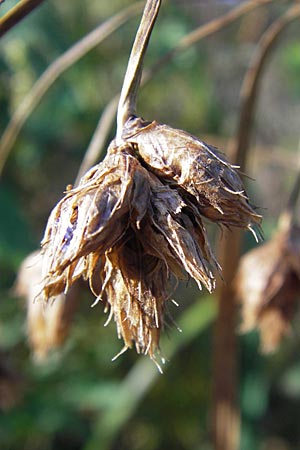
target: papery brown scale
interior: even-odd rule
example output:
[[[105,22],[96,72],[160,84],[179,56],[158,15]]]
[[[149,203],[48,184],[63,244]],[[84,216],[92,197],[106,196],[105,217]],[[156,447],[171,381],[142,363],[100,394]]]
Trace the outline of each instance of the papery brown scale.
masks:
[[[206,231],[199,218],[197,223],[193,224],[188,216],[184,211],[187,207],[186,203],[182,200],[178,193],[166,186],[159,189],[152,189],[151,202],[154,214],[151,218],[154,226],[165,238],[172,252],[180,262],[185,271],[197,282],[201,289],[201,282],[211,292],[214,287],[214,277],[211,271],[211,265],[215,265],[215,260],[209,246],[206,236]]]
[[[131,236],[131,239],[121,246],[117,246],[107,253],[104,271],[106,278],[103,288],[106,300],[110,306],[116,323],[119,336],[123,338],[126,347],[131,348],[134,342],[138,352],[147,353],[153,358],[155,351],[158,347],[160,331],[163,325],[163,319],[164,303],[166,298],[167,276],[163,262],[152,256],[144,254],[135,236]]]
[[[137,151],[141,158],[156,175],[167,182],[173,182],[195,198],[198,205],[201,209],[201,213],[213,221],[226,225],[250,229],[253,225],[257,225],[261,222],[261,218],[251,207],[239,176],[234,168],[217,149],[206,144],[197,138],[181,130],[173,128],[155,121],[147,122],[140,118],[133,117],[126,122],[123,137],[136,145]]]
[[[124,148],[118,152],[110,151],[104,161],[93,168],[82,178],[78,188],[68,191],[65,196],[55,207],[50,216],[42,244],[44,256],[44,276],[49,279],[45,283],[45,292],[47,296],[47,286],[55,284],[55,280],[64,282],[66,288],[73,276],[70,272],[78,273],[76,262],[82,257],[95,251],[104,253],[121,239],[130,223],[134,221],[137,227],[148,209],[149,188],[140,171],[145,171],[137,160],[133,157]]]
[[[154,256],[163,262],[167,270],[168,278],[171,271],[177,279],[182,279],[186,278],[183,272],[183,268],[181,263],[172,252],[172,251],[166,239],[157,229],[153,224],[153,217],[151,213],[151,219],[145,223],[141,232],[137,233],[138,238],[142,243],[144,250],[146,254]]]
[[[283,338],[288,336],[291,332],[291,322],[295,312],[296,306],[296,302],[299,297],[300,287],[300,283],[298,277],[293,272],[289,271],[286,276],[279,290],[260,311],[258,317],[258,328],[261,334],[261,348],[264,353],[267,353],[275,351]]]

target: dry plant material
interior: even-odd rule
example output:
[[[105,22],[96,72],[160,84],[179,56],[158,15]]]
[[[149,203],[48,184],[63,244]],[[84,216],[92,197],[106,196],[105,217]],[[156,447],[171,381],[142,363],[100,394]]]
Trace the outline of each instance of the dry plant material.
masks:
[[[65,196],[56,206],[51,213],[42,243],[44,272],[43,293],[46,298],[66,292],[77,278],[82,277],[89,281],[90,287],[97,299],[104,302],[106,310],[110,310],[109,319],[113,316],[117,325],[118,335],[124,339],[124,351],[134,344],[139,353],[149,354],[152,359],[158,347],[160,331],[164,324],[165,303],[171,294],[172,279],[182,279],[185,272],[196,281],[199,287],[203,284],[211,293],[215,285],[213,270],[219,268],[210,247],[202,219],[203,214],[218,223],[252,229],[252,225],[259,222],[260,218],[249,205],[237,173],[226,161],[203,144],[203,154],[194,146],[188,159],[181,146],[186,145],[187,155],[192,137],[185,133],[176,131],[181,137],[179,156],[174,149],[179,143],[171,137],[166,144],[173,156],[168,173],[166,164],[159,170],[148,163],[145,168],[141,154],[145,155],[145,151],[136,141],[132,143],[130,137],[119,147],[113,140],[104,160],[86,173],[77,187],[66,192]],[[148,154],[157,162],[158,146],[148,149]],[[234,217],[235,207],[242,220],[238,223]],[[163,142],[164,132],[153,136]],[[239,189],[235,193],[227,185]],[[199,175],[195,170],[199,165]]]
[[[30,345],[33,351],[34,356],[37,361],[43,361],[48,354],[50,350],[60,347],[67,337],[72,319],[73,311],[75,303],[74,294],[74,289],[70,290],[67,295],[60,291],[59,295],[51,296],[45,304],[42,292],[42,257],[40,252],[34,252],[27,257],[23,262],[20,268],[15,288],[17,294],[25,298],[27,305],[27,332]]]
[[[144,168],[134,154],[133,146],[127,143],[118,148],[113,141],[104,161],[91,169],[82,179],[78,187],[67,192],[51,213],[42,244],[44,257],[44,283],[43,292],[46,298],[66,291],[78,277],[82,276],[89,281],[91,289],[98,299],[103,300],[117,324],[118,334],[123,337],[126,348],[131,347],[134,341],[138,352],[149,353],[152,358],[158,346],[159,334],[164,322],[163,315],[165,301],[169,298],[168,288],[172,274],[177,278],[184,278],[184,271],[198,283],[200,288],[202,283],[211,292],[215,286],[211,267],[218,267],[209,245],[199,211],[193,203],[184,200],[180,194]]]
[[[286,228],[279,229],[270,241],[248,253],[241,259],[235,282],[237,295],[242,303],[242,314],[243,322],[240,330],[246,332],[258,328],[261,338],[261,350],[266,353],[276,350],[283,337],[287,336],[291,330],[290,324],[295,312],[296,304],[299,298],[300,288],[300,227],[296,225],[290,225]]]
[[[195,280],[199,287],[204,285],[211,293],[215,286],[213,271],[220,269],[211,250],[202,218],[206,217],[220,225],[235,226],[253,231],[255,225],[259,225],[261,218],[251,207],[235,167],[229,164],[220,152],[187,133],[156,122],[147,122],[135,115],[137,93],[141,77],[142,64],[151,32],[160,7],[160,0],[147,0],[145,8],[132,50],[124,80],[118,108],[116,138],[110,144],[105,159],[87,172],[81,179],[78,186],[66,192],[64,197],[55,207],[51,213],[42,243],[43,265],[43,294],[45,299],[65,293],[80,276],[87,280],[96,298],[95,304],[101,300],[109,312],[108,321],[113,317],[116,323],[118,334],[124,341],[124,351],[134,345],[139,353],[148,354],[155,362],[155,353],[159,348],[159,336],[164,324],[164,312],[172,291],[173,281],[187,275]]]
[[[139,118],[131,117],[125,126],[123,137],[137,144],[137,151],[143,161],[147,164],[148,168],[158,175],[163,181],[177,187],[185,197],[189,196],[194,201],[201,214],[213,221],[226,225],[249,229],[254,232],[253,225],[258,225],[261,220],[261,216],[254,212],[253,208],[249,205],[247,196],[235,166],[231,165],[220,151],[182,130],[174,129],[167,125],[156,122],[147,122]]]

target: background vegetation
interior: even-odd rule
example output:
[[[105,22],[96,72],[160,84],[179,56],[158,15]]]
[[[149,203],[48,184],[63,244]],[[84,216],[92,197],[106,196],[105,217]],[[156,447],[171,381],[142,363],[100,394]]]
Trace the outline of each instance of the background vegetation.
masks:
[[[1,212],[0,229],[0,448],[6,450],[90,450],[95,449],[152,450],[211,449],[210,422],[212,327],[216,307],[214,297],[199,292],[192,283],[181,285],[174,296],[180,305],[171,312],[183,331],[181,335],[175,328],[165,330],[162,351],[168,360],[162,377],[147,359],[129,351],[112,363],[111,358],[122,348],[113,324],[102,328],[106,318],[100,304],[91,310],[92,296],[82,289],[70,336],[60,352],[51,354],[46,364],[40,365],[33,361],[26,341],[24,301],[16,297],[12,288],[19,265],[24,257],[39,246],[48,214],[68,184],[73,182],[102,110],[120,89],[129,53],[138,22],[137,16],[124,25],[61,76],[26,122],[10,155],[1,180],[0,195]],[[180,54],[167,64],[141,92],[139,104],[145,118],[155,119],[186,130],[223,149],[236,131],[240,105],[239,94],[244,74],[257,42],[268,25],[285,11],[290,2],[274,1],[268,5],[255,10],[231,25]],[[286,202],[296,169],[300,111],[300,49],[298,20],[287,29],[267,66],[259,94],[248,172],[256,181],[247,183],[256,204],[262,207],[265,234],[268,239]],[[273,355],[264,358],[258,351],[258,339],[255,333],[240,337],[239,366],[240,385],[239,392],[242,417],[242,450],[295,450],[300,448],[299,410],[300,406],[300,362],[299,357],[300,329],[295,319],[292,337]],[[53,0],[46,2],[0,40],[0,129],[2,133],[19,103],[48,65],[85,34],[130,3],[124,0],[106,1],[66,1]],[[168,51],[187,33],[201,24],[230,10],[237,2],[228,1],[174,0],[163,5],[146,59],[146,67]],[[256,243],[247,234],[244,244],[244,251]],[[8,0],[0,8],[3,15],[15,2]]]

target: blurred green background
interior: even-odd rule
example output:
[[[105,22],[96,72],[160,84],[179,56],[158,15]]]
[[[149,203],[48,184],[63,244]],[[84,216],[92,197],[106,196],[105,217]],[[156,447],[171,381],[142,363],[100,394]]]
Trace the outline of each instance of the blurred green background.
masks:
[[[162,376],[148,359],[129,351],[114,362],[110,359],[122,348],[113,323],[104,329],[105,317],[101,303],[91,310],[92,295],[83,288],[69,338],[60,352],[54,352],[43,366],[33,362],[26,339],[24,301],[15,296],[12,288],[19,265],[24,257],[39,246],[48,215],[68,184],[73,182],[102,110],[112,97],[119,92],[139,15],[124,25],[67,71],[48,92],[22,129],[5,168],[0,187],[0,450],[90,450],[95,449],[150,450],[211,450],[210,434],[211,367],[213,322],[216,313],[214,296],[198,292],[193,283],[181,284],[174,296],[180,305],[170,312],[182,329],[182,334],[174,327],[164,332],[162,351],[167,360]],[[236,131],[239,111],[239,93],[244,74],[259,38],[270,23],[284,12],[289,2],[274,1],[268,6],[257,9],[231,25],[180,54],[167,64],[141,92],[139,99],[139,112],[147,119],[155,119],[186,130],[224,148]],[[262,207],[265,234],[268,238],[285,203],[295,175],[300,119],[300,58],[299,25],[297,21],[286,30],[268,64],[262,80],[247,173],[256,180],[247,184],[256,204]],[[258,338],[255,333],[240,337],[239,366],[240,385],[239,392],[242,415],[241,450],[300,450],[300,371],[298,314],[291,336],[273,356],[264,357],[258,353]],[[0,128],[1,134],[19,103],[48,65],[76,41],[99,24],[132,2],[123,0],[51,1],[46,2],[6,35],[0,41]],[[149,66],[178,43],[179,39],[199,25],[225,13],[239,3],[234,1],[174,0],[164,3],[152,37],[145,64]],[[17,2],[7,0],[0,8],[1,15]],[[246,235],[244,250],[254,246],[254,239]],[[213,237],[214,227],[209,225]]]

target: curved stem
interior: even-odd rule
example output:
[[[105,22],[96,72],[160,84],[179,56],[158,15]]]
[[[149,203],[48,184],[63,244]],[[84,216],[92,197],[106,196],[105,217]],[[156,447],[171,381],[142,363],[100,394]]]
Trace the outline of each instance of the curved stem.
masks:
[[[232,281],[235,274],[240,256],[241,244],[241,232],[234,230],[230,231],[226,230],[223,234],[219,250],[219,260],[223,269],[223,276],[225,283],[219,285],[218,300],[219,310],[215,326],[214,347],[213,392],[213,437],[215,450],[237,450],[239,443],[239,424],[240,420],[237,402],[237,342],[235,330],[236,326],[236,304]],[[242,94],[242,107],[236,141],[230,150],[231,162],[240,165],[245,172],[253,119],[254,109],[259,88],[259,82],[268,57],[280,35],[287,25],[300,16],[300,4],[293,6],[281,17],[274,22],[266,31],[258,44],[256,52],[249,69],[246,74],[243,85]]]
[[[245,160],[249,145],[253,126],[253,121],[260,83],[261,78],[266,63],[281,34],[289,24],[300,17],[300,4],[295,4],[287,10],[287,12],[274,22],[265,32],[257,45],[256,50],[246,74],[242,85],[240,97],[241,101],[241,109],[239,119],[238,129],[236,138],[229,148],[229,154],[232,161],[241,166],[244,171]]]
[[[132,114],[135,114],[136,110],[136,98],[141,78],[143,61],[154,24],[157,17],[161,2],[160,0],[147,0],[141,21],[135,39],[129,59],[120,96],[117,115],[117,142],[121,140],[122,131],[125,123]]]
[[[16,140],[20,131],[27,119],[35,108],[39,103],[44,95],[62,73],[63,73],[87,53],[122,25],[129,19],[140,11],[142,7],[143,2],[138,2],[131,5],[105,22],[100,25],[89,33],[83,38],[77,42],[49,66],[37,81],[27,95],[26,95],[16,111],[13,115],[0,140],[0,176],[10,151]]]
[[[141,9],[143,3],[139,2],[126,9],[92,31],[68,50],[49,66],[24,99],[14,114],[3,134],[0,140],[0,175],[10,152],[24,124],[30,115],[41,100],[43,96],[62,73],[75,63],[90,50],[108,36],[109,32],[104,29],[115,22],[115,28],[110,30],[113,31]],[[251,1],[251,0],[240,5],[233,9],[228,13],[212,21],[197,28],[183,37],[173,49],[161,58],[147,71],[142,78],[141,85],[145,84],[153,78],[155,74],[179,53],[193,45],[200,40],[220,30],[250,11],[258,7],[271,2],[275,0],[263,0]],[[93,156],[90,156],[90,146],[87,150],[88,158],[92,165],[96,162],[103,149],[106,142],[115,117],[119,96],[118,94],[108,104],[103,114],[106,124],[105,131],[101,124],[101,117],[99,120],[98,125],[90,145],[93,143]],[[102,129],[102,134],[97,133],[98,128]],[[99,136],[99,144],[97,141],[96,136]],[[110,117],[108,117],[107,111],[110,111]],[[77,50],[81,47],[81,51]],[[86,163],[83,161],[82,165]]]
[[[101,152],[103,151],[105,145],[114,120],[119,98],[119,94],[110,101],[104,110],[100,118],[91,140],[88,147],[81,164],[76,178],[75,185],[77,185],[82,177],[91,166],[92,166],[99,160]]]
[[[252,1],[250,0],[238,6],[222,16],[207,23],[197,28],[182,38],[179,42],[172,50],[162,57],[149,69],[144,72],[141,81],[141,86],[143,86],[151,80],[157,72],[163,68],[166,64],[180,53],[196,43],[200,40],[211,35],[227,26],[250,11],[260,6],[273,2],[275,0],[262,0]],[[99,155],[103,152],[103,148],[107,141],[109,133],[113,124],[118,103],[119,95],[116,95],[107,105],[99,120],[98,124],[85,155],[82,163],[80,167],[76,182],[78,181],[85,171],[88,168],[97,162]]]
[[[0,38],[8,31],[18,23],[43,2],[45,0],[25,0],[21,1],[6,13],[0,20]]]
[[[227,13],[220,17],[215,19],[197,28],[182,38],[176,46],[163,56],[148,70],[143,75],[142,80],[142,84],[148,82],[156,73],[179,53],[187,49],[202,39],[217,32],[230,24],[242,16],[256,8],[275,1],[273,0],[251,0],[243,3],[232,9]]]

